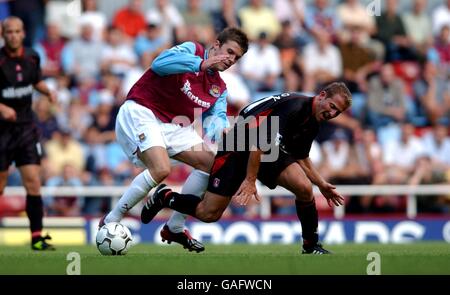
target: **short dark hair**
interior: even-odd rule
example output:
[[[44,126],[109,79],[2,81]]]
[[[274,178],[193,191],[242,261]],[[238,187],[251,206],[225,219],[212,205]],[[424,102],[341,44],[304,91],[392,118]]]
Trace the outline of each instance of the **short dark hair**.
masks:
[[[240,29],[234,27],[230,27],[223,30],[223,31],[218,34],[217,39],[220,43],[220,45],[222,45],[228,41],[230,41],[228,40],[234,41],[239,44],[239,45],[243,51],[243,55],[247,52],[248,48],[248,43],[249,43],[247,35]]]
[[[332,97],[336,94],[338,94],[342,95],[345,99],[349,107],[352,105],[352,95],[350,91],[345,84],[346,83],[340,82],[333,82],[321,90],[326,92],[328,97]]]

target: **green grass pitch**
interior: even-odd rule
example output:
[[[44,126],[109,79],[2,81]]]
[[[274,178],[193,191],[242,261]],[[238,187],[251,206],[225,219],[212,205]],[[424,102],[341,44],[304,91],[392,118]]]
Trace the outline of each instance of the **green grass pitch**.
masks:
[[[230,275],[287,275],[310,274],[314,275],[327,274],[366,274],[366,270],[369,263],[367,256],[369,252],[379,252],[381,259],[381,274],[450,274],[450,243],[417,243],[403,245],[357,244],[333,245],[326,247],[335,253],[331,255],[320,256],[312,255],[300,255],[299,245],[250,245],[246,244],[224,245],[206,245],[206,251],[202,253],[188,252],[178,245],[163,246],[147,244],[135,245],[126,256],[102,256],[94,246],[59,246],[57,250],[52,252],[33,252],[27,247],[0,247],[0,274],[66,274],[66,268],[71,261],[67,261],[67,254],[71,252],[79,252],[81,259],[81,274],[110,274],[209,275],[225,274]]]

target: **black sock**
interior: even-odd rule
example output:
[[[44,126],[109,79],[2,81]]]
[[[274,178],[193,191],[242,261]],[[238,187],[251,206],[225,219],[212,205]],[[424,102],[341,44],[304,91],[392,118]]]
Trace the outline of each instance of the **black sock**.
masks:
[[[182,194],[174,192],[171,192],[165,196],[164,201],[164,205],[168,207],[181,213],[187,214],[195,217],[195,213],[197,205],[201,202],[201,198],[192,194]]]
[[[30,224],[30,229],[32,236],[32,240],[36,240],[41,236],[41,232],[43,227],[43,204],[42,199],[40,195],[37,196],[27,195],[26,200],[26,211]]]
[[[315,245],[318,241],[318,214],[315,203],[314,199],[308,202],[304,202],[296,200],[295,202],[296,206],[297,215],[301,223],[302,229],[303,244],[307,246],[310,245]]]

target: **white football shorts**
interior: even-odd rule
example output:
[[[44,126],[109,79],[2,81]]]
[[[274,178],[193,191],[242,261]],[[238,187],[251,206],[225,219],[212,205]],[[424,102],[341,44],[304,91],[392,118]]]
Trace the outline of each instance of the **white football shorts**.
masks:
[[[164,123],[157,118],[151,110],[131,100],[127,100],[120,108],[117,116],[115,130],[117,140],[128,157],[136,166],[145,167],[143,163],[137,156],[137,148],[142,152],[152,147],[156,146],[165,147],[170,158],[181,152],[189,150],[195,146],[203,142],[203,140],[194,129],[192,124],[184,128],[178,124],[168,123]]]

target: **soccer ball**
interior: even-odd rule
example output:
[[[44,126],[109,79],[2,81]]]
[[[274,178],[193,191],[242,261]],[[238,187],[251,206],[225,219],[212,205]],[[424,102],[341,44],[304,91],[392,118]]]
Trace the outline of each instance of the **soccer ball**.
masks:
[[[96,236],[96,244],[98,249],[102,255],[125,255],[128,251],[132,245],[133,238],[128,228],[120,223],[115,222],[111,222],[106,224],[100,228]]]

